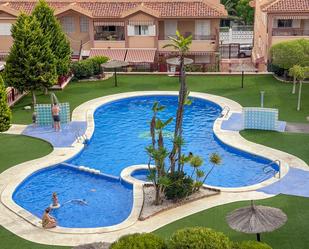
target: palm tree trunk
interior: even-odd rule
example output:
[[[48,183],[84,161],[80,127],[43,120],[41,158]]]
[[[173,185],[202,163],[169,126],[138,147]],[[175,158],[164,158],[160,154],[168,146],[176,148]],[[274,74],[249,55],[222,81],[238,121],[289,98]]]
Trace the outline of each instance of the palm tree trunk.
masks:
[[[34,91],[31,91],[32,97],[32,103],[34,108],[37,103],[36,100],[36,96]]]
[[[179,92],[178,107],[176,117],[176,121],[174,134],[174,138],[178,138],[181,139],[182,137],[182,127],[183,115],[184,103],[186,91],[186,87],[184,75],[184,58],[182,54],[180,57],[180,87]],[[179,144],[173,143],[173,148],[170,155],[171,172],[172,174],[175,172],[176,162],[176,158],[175,158],[177,155],[178,163],[178,172],[180,169],[181,165],[180,161],[181,153],[181,145]]]
[[[296,78],[294,75],[293,80],[293,85],[292,94],[295,94],[296,90]]]
[[[299,81],[299,88],[298,99],[297,110],[298,112],[301,108],[301,97],[302,85],[302,81]]]

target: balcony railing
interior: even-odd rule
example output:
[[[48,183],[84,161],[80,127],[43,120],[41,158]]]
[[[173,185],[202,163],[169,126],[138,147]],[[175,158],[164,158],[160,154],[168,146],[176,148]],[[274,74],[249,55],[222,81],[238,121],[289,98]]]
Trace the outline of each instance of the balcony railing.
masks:
[[[214,40],[216,39],[216,35],[192,35],[192,39],[195,40]],[[159,36],[159,40],[169,40],[171,36],[172,37],[176,38],[177,37],[173,34],[174,35],[169,35]],[[185,37],[189,37],[187,36],[191,35],[188,31],[185,35]]]
[[[105,31],[103,32],[99,32],[94,34],[94,40],[113,41],[124,41],[125,39],[125,37],[124,32],[111,32]]]
[[[274,30],[273,28],[272,35],[275,36],[309,36],[309,30],[307,29],[289,28],[275,28]]]

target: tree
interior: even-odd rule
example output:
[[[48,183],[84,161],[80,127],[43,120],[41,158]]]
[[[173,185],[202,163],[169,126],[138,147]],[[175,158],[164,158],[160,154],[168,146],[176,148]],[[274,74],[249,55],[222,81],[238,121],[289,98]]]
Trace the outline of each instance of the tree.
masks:
[[[252,25],[254,21],[254,10],[249,4],[249,2],[252,0],[239,0],[235,8],[236,10],[237,15],[240,19],[244,21],[246,25]]]
[[[295,94],[296,90],[296,81],[300,79],[298,78],[301,78],[303,74],[303,70],[301,66],[297,65],[295,65],[289,69],[289,75],[293,77],[293,85],[292,94]]]
[[[182,134],[183,128],[182,130],[184,108],[185,104],[190,104],[190,101],[188,99],[189,92],[187,88],[186,81],[184,61],[185,56],[189,50],[189,48],[192,42],[192,36],[185,37],[180,34],[179,31],[176,31],[176,38],[170,36],[171,43],[164,46],[164,48],[170,47],[177,51],[178,53],[180,65],[179,64],[180,74],[180,84],[178,101],[178,105],[176,117],[176,122],[175,126],[174,135],[173,147],[171,152],[169,156],[170,162],[170,167],[171,173],[174,173],[176,165],[176,161],[178,160],[178,171],[181,167],[181,154],[182,156],[181,148],[183,143]]]
[[[4,84],[4,82],[0,74],[0,132],[3,132],[9,129],[11,121],[11,111],[7,103],[7,99],[6,88]]]
[[[309,40],[305,39],[297,39],[299,40],[288,41],[279,43],[272,46],[270,51],[271,55],[272,63],[273,64],[277,66],[286,70],[288,70],[294,66],[294,65],[305,66],[309,66]]]
[[[222,0],[221,2],[225,7],[225,8],[230,16],[236,16],[237,14],[236,10],[235,8],[239,0]]]
[[[298,97],[297,106],[297,110],[298,112],[301,108],[301,96],[302,86],[303,80],[309,76],[309,67],[300,67],[299,71],[298,71],[296,76],[299,82],[299,88]]]
[[[13,45],[7,59],[4,74],[7,85],[11,86],[22,92],[25,91],[30,91],[32,94],[32,100],[34,106],[36,103],[35,90],[43,90],[52,86],[57,81],[56,62],[51,50],[50,45],[49,37],[44,35],[36,18],[22,13],[17,19],[16,23],[12,27],[12,37],[14,41]]]
[[[56,60],[57,74],[58,76],[67,75],[70,69],[70,61],[71,53],[70,44],[67,39],[65,34],[62,30],[61,26],[59,22],[56,18],[54,14],[54,10],[50,8],[45,0],[40,0],[32,13],[36,18],[39,22],[43,32],[43,35],[50,40],[50,48]]]

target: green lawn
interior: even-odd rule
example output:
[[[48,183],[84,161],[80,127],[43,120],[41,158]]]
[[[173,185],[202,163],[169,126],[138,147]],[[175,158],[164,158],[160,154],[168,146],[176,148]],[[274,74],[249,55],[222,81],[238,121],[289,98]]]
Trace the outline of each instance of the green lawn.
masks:
[[[16,165],[20,163],[42,157],[48,154],[52,151],[52,146],[48,143],[41,140],[20,135],[12,135],[0,134],[0,173],[12,166]],[[23,239],[17,236],[0,226],[0,248],[3,249],[50,249],[65,248],[63,247],[59,247],[42,245],[33,243]]]
[[[239,133],[248,140],[261,144],[280,150],[287,152],[296,156],[302,159],[309,165],[309,134],[285,133],[266,131],[250,130],[246,130]]]
[[[244,89],[240,89],[240,76],[188,76],[189,90],[194,91],[205,92],[224,96],[234,100],[245,106],[259,106],[259,95],[261,90],[265,90],[265,106],[279,108],[281,120],[296,122],[306,122],[306,118],[309,114],[309,84],[303,84],[303,99],[302,111],[296,112],[296,106],[297,96],[290,94],[292,86],[275,80],[272,76],[246,76]],[[178,79],[166,76],[119,76],[119,87],[114,88],[112,78],[106,81],[84,82],[73,82],[63,91],[55,92],[61,102],[69,101],[72,110],[85,101],[102,96],[121,92],[151,90],[178,90]],[[265,235],[265,241],[270,243],[276,249],[306,249],[304,245],[309,242],[306,236],[309,227],[306,223],[309,218],[309,199],[286,196],[279,196],[261,202],[268,205],[281,207],[289,216],[288,224],[278,232]],[[51,152],[51,146],[43,141],[26,137],[0,134],[0,172],[12,166],[22,162],[43,156]],[[200,225],[209,226],[225,232],[233,239],[240,240],[254,237],[233,232],[227,228],[224,218],[228,211],[245,204],[242,203],[234,203],[202,212],[171,224],[157,231],[157,233],[168,236],[177,227],[188,225]],[[248,139],[266,145],[286,151],[300,157],[308,163],[309,159],[308,147],[309,135],[285,134],[272,132],[250,131],[240,133]],[[15,249],[23,248],[36,249],[55,248],[28,242],[1,228],[0,233],[1,249]],[[31,104],[31,99],[29,95],[20,101],[13,109],[13,123],[27,124],[31,122],[31,111],[24,111],[23,107]],[[50,103],[50,97],[38,94],[38,103]]]
[[[280,195],[269,199],[258,201],[256,203],[280,208],[288,215],[288,221],[284,226],[278,230],[271,233],[262,234],[262,240],[270,245],[275,249],[308,249],[309,241],[308,233],[309,229],[309,198],[296,197],[292,196]],[[254,240],[256,239],[255,235],[249,235],[238,232],[236,232],[229,228],[225,220],[227,214],[237,208],[250,205],[250,202],[246,201],[244,202],[238,202],[215,207],[192,215],[176,221],[161,228],[153,232],[164,238],[169,238],[174,231],[181,228],[195,226],[203,226],[212,228],[218,231],[224,232],[227,235],[234,241],[249,240]]]
[[[21,135],[14,135],[0,134],[0,173],[10,167],[26,161],[42,157],[53,151],[52,146],[48,143],[42,140]]]
[[[72,248],[70,247],[50,246],[46,245],[38,244],[25,240],[17,236],[0,226],[0,248],[3,249],[61,249]]]
[[[280,112],[280,119],[288,121],[301,122],[305,122],[306,118],[309,114],[309,84],[304,84],[303,89],[303,109],[297,113],[296,108],[297,96],[290,93],[293,85],[279,82],[270,75],[262,76],[246,76],[244,90],[240,86],[240,76],[187,76],[188,80],[189,90],[194,91],[212,93],[230,98],[238,102],[244,106],[259,106],[260,96],[260,91],[265,90],[265,106],[279,108]],[[78,82],[73,82],[63,91],[55,92],[60,101],[68,101],[71,105],[72,110],[77,106],[86,101],[98,97],[121,92],[149,90],[178,90],[178,78],[173,77],[152,75],[146,76],[127,76],[121,75],[119,78],[119,87],[114,87],[113,78],[106,81]],[[31,123],[31,111],[24,111],[23,107],[31,104],[31,98],[28,96],[20,101],[13,109],[13,123]],[[38,103],[50,103],[50,96],[38,95]]]

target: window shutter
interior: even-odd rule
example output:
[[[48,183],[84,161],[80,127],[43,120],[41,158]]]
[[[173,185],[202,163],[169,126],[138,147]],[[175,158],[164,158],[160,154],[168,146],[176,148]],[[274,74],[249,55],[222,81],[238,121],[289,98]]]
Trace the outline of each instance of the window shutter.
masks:
[[[149,25],[148,28],[149,36],[155,36],[156,34],[156,26],[154,25]]]
[[[195,24],[195,34],[199,36],[205,36],[210,35],[211,31],[210,33],[210,20],[197,20]]]
[[[292,19],[292,27],[295,28],[300,28],[300,22],[301,20],[294,19],[293,21]]]
[[[0,35],[6,36],[10,36],[11,34],[11,30],[12,24],[10,23],[0,23]]]
[[[127,28],[127,32],[128,36],[134,36],[134,26],[132,25],[128,25]]]
[[[278,28],[278,19],[273,19],[273,28]]]
[[[167,20],[169,21],[164,21],[164,28],[165,36],[175,36],[177,28],[177,20]]]

